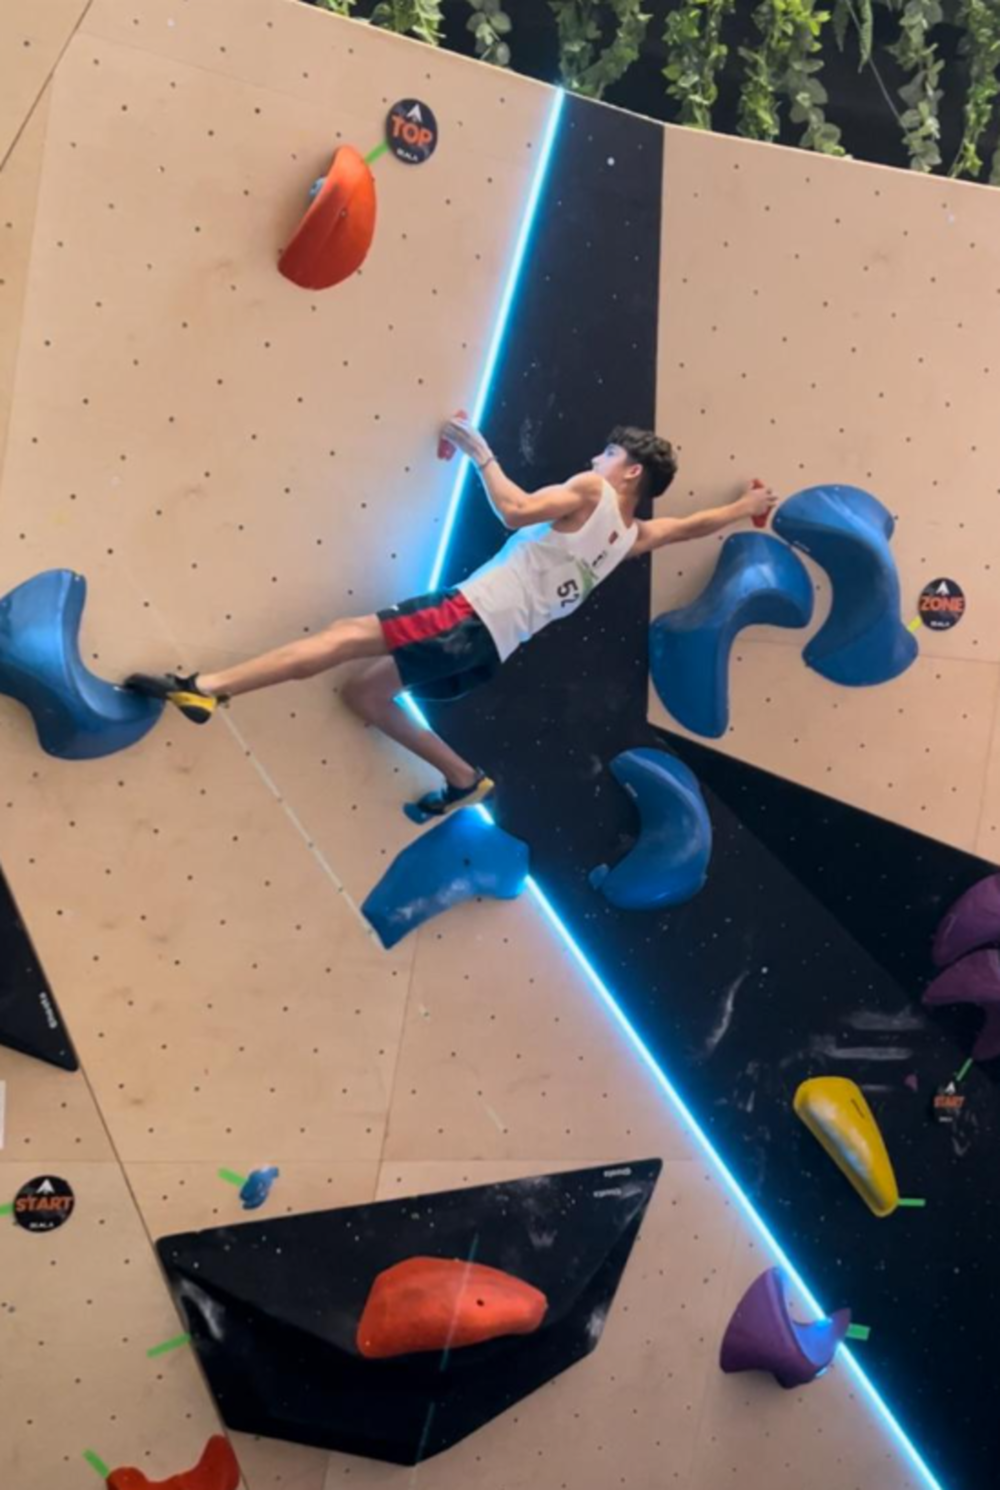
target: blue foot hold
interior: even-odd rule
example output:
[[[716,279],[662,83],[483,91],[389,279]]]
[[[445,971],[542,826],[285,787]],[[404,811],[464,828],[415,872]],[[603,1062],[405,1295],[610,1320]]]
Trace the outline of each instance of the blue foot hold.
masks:
[[[280,1176],[280,1170],[273,1165],[253,1170],[242,1186],[239,1196],[243,1209],[248,1210],[260,1208],[268,1198],[275,1180]]]
[[[913,662],[919,649],[915,638],[902,623],[899,579],[889,542],[895,525],[891,514],[874,496],[859,488],[837,485],[810,488],[793,496],[778,509],[774,521],[774,532],[808,555],[828,573],[832,590],[831,610],[827,619],[802,653],[807,664],[829,680],[845,686],[869,686],[889,681],[904,672]]]
[[[482,896],[513,900],[524,890],[530,867],[528,846],[505,832],[474,808],[460,808],[439,825],[425,833],[399,855],[365,901],[362,910],[387,949],[399,942],[406,934],[438,914],[466,900]]]
[[[611,772],[637,804],[641,822],[640,836],[630,852],[611,870],[605,864],[592,870],[590,882],[611,904],[624,909],[655,909],[682,904],[698,893],[705,883],[712,847],[711,821],[695,774],[685,765],[661,750],[644,748],[621,753],[611,764]]]
[[[109,755],[135,744],[155,725],[164,705],[101,680],[87,669],[80,657],[78,635],[86,594],[86,579],[70,570],[49,570],[26,581],[0,600],[0,692],[23,704],[32,714],[41,746],[48,754],[65,759],[90,759]]]
[[[660,616],[652,623],[650,638],[650,667],[653,683],[665,708],[690,732],[713,738],[724,735],[729,722],[728,671],[730,653],[736,635],[747,626],[764,624],[794,628],[806,627],[812,617],[813,587],[805,568],[788,547],[767,534],[741,533],[726,539],[710,583],[694,603]]]

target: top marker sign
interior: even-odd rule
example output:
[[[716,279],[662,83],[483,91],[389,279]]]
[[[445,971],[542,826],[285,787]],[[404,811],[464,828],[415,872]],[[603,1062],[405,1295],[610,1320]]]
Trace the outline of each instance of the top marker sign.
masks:
[[[397,158],[405,164],[418,165],[427,161],[434,152],[438,142],[438,126],[434,113],[427,104],[415,99],[403,99],[393,105],[386,119],[386,138],[389,148]]]

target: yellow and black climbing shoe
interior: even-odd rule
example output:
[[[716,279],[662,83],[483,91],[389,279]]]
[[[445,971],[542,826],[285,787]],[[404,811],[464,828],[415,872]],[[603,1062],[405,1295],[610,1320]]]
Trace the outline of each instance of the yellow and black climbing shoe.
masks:
[[[404,808],[405,815],[412,821],[420,823],[444,817],[458,808],[474,806],[486,800],[495,790],[495,783],[480,769],[473,785],[464,789],[448,785],[442,789],[425,794],[417,802],[408,804]]]
[[[161,675],[134,674],[126,679],[124,686],[133,691],[171,703],[190,721],[199,724],[207,723],[221,704],[227,701],[224,695],[213,695],[202,691],[197,684],[197,675],[184,676],[170,673]]]

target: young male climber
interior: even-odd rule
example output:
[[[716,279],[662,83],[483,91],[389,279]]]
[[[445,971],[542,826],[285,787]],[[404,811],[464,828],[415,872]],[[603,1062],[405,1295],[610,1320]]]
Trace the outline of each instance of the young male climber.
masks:
[[[530,494],[506,476],[481,431],[458,415],[443,425],[440,437],[472,460],[495,515],[512,534],[495,557],[458,585],[402,601],[374,614],[338,619],[313,636],[291,642],[224,671],[132,676],[125,681],[128,688],[171,702],[192,722],[207,723],[219,705],[241,694],[291,680],[305,679],[348,662],[368,660],[345,684],[340,695],[354,714],[442,772],[445,786],[420,798],[418,812],[433,817],[483,800],[494,788],[486,773],[463,759],[439,736],[414,724],[395,699],[405,691],[423,700],[453,700],[491,679],[513,652],[550,623],[574,612],[620,563],[669,544],[714,534],[743,518],[765,519],[777,498],[757,482],[730,504],[682,518],[635,519],[639,502],[663,495],[677,472],[672,444],[651,432],[632,427],[616,427],[589,470]]]

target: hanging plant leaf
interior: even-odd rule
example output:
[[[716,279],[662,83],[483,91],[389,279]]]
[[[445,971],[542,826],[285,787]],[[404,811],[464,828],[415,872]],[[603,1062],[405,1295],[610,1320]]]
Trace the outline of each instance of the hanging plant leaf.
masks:
[[[899,36],[888,50],[909,75],[909,81],[899,89],[900,98],[911,107],[902,114],[900,121],[912,169],[927,172],[941,164],[938,106],[943,94],[938,84],[944,64],[938,55],[936,42],[929,35],[944,17],[939,0],[881,0],[889,9],[899,16]]]
[[[618,82],[639,56],[650,18],[641,8],[642,0],[549,0],[549,7],[556,19],[562,77],[566,87],[585,96],[600,99],[608,87]],[[606,28],[612,37],[604,46]]]
[[[958,18],[965,29],[959,45],[960,54],[969,60],[969,80],[963,112],[964,122],[963,135],[949,174],[954,177],[965,175],[979,179],[983,166],[979,146],[994,114],[995,102],[1000,90],[1000,9],[994,0],[962,0]]]
[[[872,0],[856,0],[858,25],[859,49],[860,60],[859,65],[859,71],[871,61],[873,46],[874,22]]]
[[[758,50],[739,49],[747,68],[740,100],[738,131],[755,139],[776,140],[780,133],[780,97],[790,100],[790,121],[807,126],[799,142],[804,147],[835,155],[843,155],[839,129],[826,120],[823,109],[828,96],[815,75],[822,69],[822,31],[831,17],[830,12],[817,8],[815,0],[763,0],[752,15],[763,42]]]
[[[722,23],[735,6],[735,0],[682,0],[681,4],[667,15],[664,33],[668,61],[663,73],[667,80],[667,93],[680,103],[680,122],[691,127],[711,130],[712,109],[718,97],[718,78],[730,50],[721,40]]]
[[[400,34],[408,34],[435,47],[441,43],[444,20],[441,9],[442,0],[379,0],[372,12],[370,20],[373,25]]]
[[[501,0],[468,0],[474,12],[467,22],[467,28],[474,34],[476,55],[482,60],[503,67],[509,65],[511,58],[510,47],[500,38],[512,31],[512,22],[508,14],[502,10]]]

